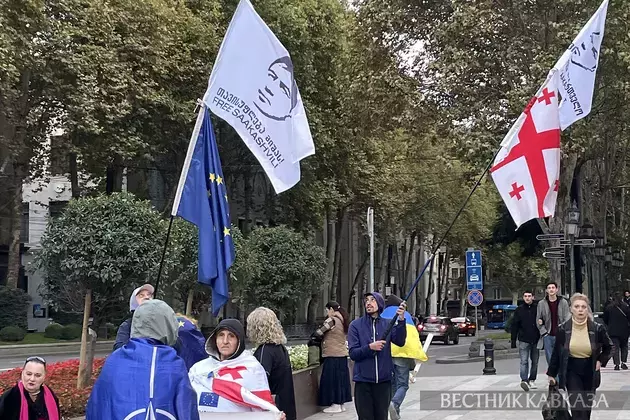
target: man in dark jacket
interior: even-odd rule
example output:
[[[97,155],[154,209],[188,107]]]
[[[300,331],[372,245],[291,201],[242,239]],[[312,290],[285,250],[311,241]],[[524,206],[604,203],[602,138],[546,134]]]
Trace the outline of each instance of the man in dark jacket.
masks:
[[[131,328],[133,315],[136,309],[144,302],[152,299],[154,294],[154,287],[150,284],[144,284],[144,285],[134,290],[130,298],[130,314],[132,315],[121,324],[118,329],[115,343],[113,349],[115,351],[128,343],[130,339]]]
[[[401,347],[405,345],[406,335],[406,327],[404,317],[406,306],[405,302],[401,303],[397,312],[398,318],[391,334],[391,339],[382,340],[382,336],[387,328],[390,321],[379,317],[385,306],[385,302],[381,294],[373,292],[365,294],[364,299],[366,315],[353,321],[350,325],[348,333],[348,344],[350,358],[354,361],[353,378],[355,385],[354,397],[358,420],[388,420],[388,410],[391,400],[391,386],[392,372],[394,367],[391,354],[391,342]]]
[[[533,300],[533,294],[530,290],[526,290],[523,294],[524,303],[515,310],[513,317],[511,329],[511,347],[516,349],[516,341],[519,341],[520,368],[521,386],[524,391],[537,388],[535,383],[537,375],[539,356],[539,342],[542,344],[537,324],[537,308]],[[531,359],[531,367],[528,365]]]
[[[628,355],[628,339],[630,335],[629,318],[630,320],[630,308],[626,305],[622,299],[621,295],[618,291],[613,297],[613,301],[604,309],[603,319],[607,327],[608,333],[614,344],[613,353],[613,359],[615,366],[614,370],[629,369],[626,364]]]

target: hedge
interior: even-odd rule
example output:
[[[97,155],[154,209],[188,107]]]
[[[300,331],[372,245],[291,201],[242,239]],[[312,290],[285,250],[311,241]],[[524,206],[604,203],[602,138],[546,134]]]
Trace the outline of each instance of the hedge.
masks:
[[[0,315],[0,329],[9,326],[16,326],[26,331],[28,327],[27,315],[28,313],[29,303],[31,300],[30,296],[21,289],[10,288],[5,286],[0,286]]]

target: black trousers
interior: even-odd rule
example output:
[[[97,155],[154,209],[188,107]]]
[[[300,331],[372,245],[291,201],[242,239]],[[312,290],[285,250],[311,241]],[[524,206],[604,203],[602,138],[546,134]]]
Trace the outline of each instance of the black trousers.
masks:
[[[391,381],[378,383],[355,382],[354,396],[355,406],[358,417],[358,420],[388,420],[388,408],[391,401]]]
[[[620,366],[620,353],[621,355],[621,362],[626,363],[628,355],[628,337],[610,337],[614,344],[613,353],[613,359],[615,366]]]
[[[591,409],[595,394],[593,383],[594,373],[591,358],[575,358],[569,357],[567,368],[566,386],[569,398],[573,420],[589,420],[591,415]]]

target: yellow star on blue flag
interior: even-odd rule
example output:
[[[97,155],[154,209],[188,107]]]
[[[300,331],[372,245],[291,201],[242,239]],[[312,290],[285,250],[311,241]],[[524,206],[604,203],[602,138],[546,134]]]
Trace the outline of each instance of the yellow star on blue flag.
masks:
[[[212,290],[212,310],[214,315],[218,316],[219,311],[228,300],[229,292],[227,271],[233,263],[235,256],[233,239],[229,232],[231,226],[226,187],[209,111],[205,106],[201,106],[180,180],[172,214],[180,217],[196,225],[199,229],[198,282],[210,286]]]

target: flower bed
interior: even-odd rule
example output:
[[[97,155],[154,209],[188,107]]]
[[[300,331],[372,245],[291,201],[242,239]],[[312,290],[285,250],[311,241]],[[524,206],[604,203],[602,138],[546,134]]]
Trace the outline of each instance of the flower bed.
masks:
[[[49,364],[47,368],[47,376],[46,383],[58,397],[60,402],[62,416],[67,417],[83,416],[92,389],[91,385],[84,389],[80,390],[76,389],[76,385],[79,365],[79,360],[75,359],[62,362]],[[305,345],[292,346],[287,348],[289,353],[292,369],[294,371],[300,370],[306,368],[308,364],[308,347]],[[22,368],[17,368],[12,370],[0,373],[0,394],[6,390],[14,386],[20,378]],[[96,380],[105,362],[105,358],[98,358],[94,360],[93,368],[92,383]]]
[[[81,390],[76,389],[76,385],[79,365],[78,359],[49,364],[47,368],[47,376],[46,383],[59,398],[61,411],[62,416],[67,417],[79,416],[85,414],[85,409],[91,390],[91,386]],[[20,377],[22,368],[17,368],[12,370],[0,373],[0,392],[3,392],[16,384]],[[105,360],[104,358],[94,359],[92,380],[94,381],[99,375]]]
[[[308,349],[307,345],[295,345],[287,348],[289,355],[291,366],[293,371],[304,369],[308,366]]]

